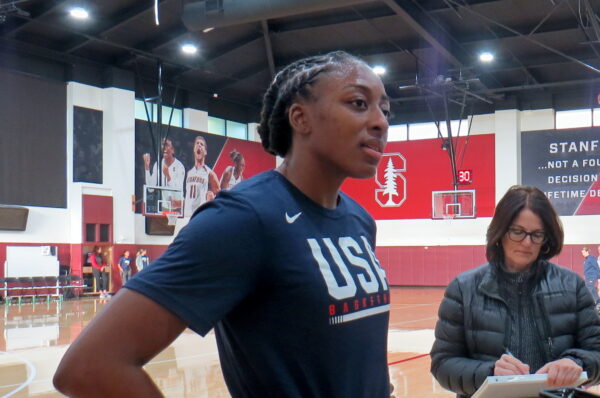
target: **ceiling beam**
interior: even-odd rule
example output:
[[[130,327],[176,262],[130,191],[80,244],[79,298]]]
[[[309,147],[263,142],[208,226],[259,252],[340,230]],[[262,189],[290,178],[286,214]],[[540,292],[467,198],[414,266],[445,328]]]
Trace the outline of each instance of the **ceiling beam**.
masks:
[[[31,15],[27,19],[21,18],[17,19],[23,22],[13,28],[3,32],[3,36],[10,36],[14,37],[17,33],[26,27],[31,23],[44,16],[51,13],[56,10],[62,5],[67,3],[67,0],[55,0],[53,1],[48,1],[40,2],[38,7],[30,11],[29,11]]]
[[[426,14],[418,11],[414,5],[403,0],[382,0],[389,7],[409,25],[414,30],[436,50],[440,54],[453,65],[457,67],[464,67],[465,62],[456,56],[437,38],[435,34],[431,32],[418,21],[431,18]]]
[[[261,20],[261,25],[263,33],[263,36],[265,44],[265,48],[269,69],[272,79],[275,75],[275,68],[274,59],[271,42],[269,32],[269,28],[267,20]]]
[[[578,64],[596,73],[600,74],[600,69],[590,64],[584,62],[580,60],[574,58],[565,53],[558,50],[535,39],[531,36],[522,34],[514,29],[509,27],[486,16],[472,9],[472,8],[459,3],[455,0],[448,0],[449,2],[458,6],[466,10],[471,14],[483,20],[502,28],[539,46],[549,51],[566,58],[577,64]]]
[[[239,82],[243,81],[264,71],[265,70],[264,66],[260,65],[255,67],[246,69],[237,74],[231,76],[231,79],[222,82],[222,83],[211,86],[211,89],[216,92],[222,91]],[[261,89],[265,89],[264,87]]]
[[[91,34],[91,36],[100,37],[105,37],[116,30],[122,27],[126,24],[138,18],[144,14],[154,10],[154,6],[153,4],[149,6],[147,2],[141,2],[123,11],[119,11],[116,13],[105,18]],[[91,42],[94,41],[94,38],[82,38],[80,37],[74,42],[67,45],[64,50],[67,53],[71,53]],[[165,3],[172,0],[159,0],[159,6],[161,6]]]

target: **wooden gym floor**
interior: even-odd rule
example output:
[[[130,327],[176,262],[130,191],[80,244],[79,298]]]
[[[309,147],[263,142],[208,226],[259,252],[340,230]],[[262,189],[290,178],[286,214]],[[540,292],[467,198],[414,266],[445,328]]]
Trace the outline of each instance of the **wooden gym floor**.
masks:
[[[63,396],[52,387],[52,378],[59,361],[69,345],[108,301],[96,298],[81,298],[60,303],[56,301],[17,305],[0,305],[0,397],[31,397],[46,398]],[[428,355],[433,339],[433,330],[437,317],[437,310],[443,295],[443,288],[392,288],[388,357],[391,381],[395,387],[394,397],[453,397],[454,395],[440,387],[429,372],[430,360]],[[148,364],[146,370],[168,398],[229,398],[220,370],[215,340],[212,332],[203,339],[187,329],[177,340]]]

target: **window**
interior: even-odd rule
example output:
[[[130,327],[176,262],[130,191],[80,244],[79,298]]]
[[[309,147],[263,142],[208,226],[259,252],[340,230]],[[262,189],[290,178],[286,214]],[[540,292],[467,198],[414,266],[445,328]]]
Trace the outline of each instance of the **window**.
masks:
[[[594,109],[593,110],[593,126],[600,126],[600,108],[596,108]]]
[[[218,118],[209,116],[208,119],[208,132],[213,134],[224,135],[225,135],[226,129],[225,124],[225,120],[223,119]]]
[[[158,109],[158,105],[148,101],[144,106],[144,101],[135,99],[135,119],[147,120],[146,107],[150,118],[153,122],[157,122]],[[170,125],[178,127],[183,127],[183,111],[184,110],[163,105],[162,108],[162,124],[169,125],[169,119],[171,119]],[[172,116],[170,115],[172,110]]]
[[[559,111],[555,112],[555,129],[562,129],[582,127],[592,127],[592,113],[591,109],[577,109],[579,110]]]
[[[110,239],[110,233],[109,224],[100,224],[100,237],[99,241],[102,242],[108,242]]]
[[[234,138],[244,139],[248,139],[248,129],[246,124],[227,120],[219,118],[208,116],[208,132],[214,134],[222,135]]]
[[[96,224],[86,224],[85,229],[85,240],[88,242],[95,242],[96,240]]]
[[[425,123],[419,123],[409,124],[408,129],[408,136],[410,140],[425,139],[438,138],[438,131],[435,123],[431,122]]]
[[[226,121],[226,135],[229,137],[243,139],[247,139],[248,137],[247,125],[246,124],[230,121]]]
[[[410,140],[438,138],[438,129],[435,122],[428,122],[424,123],[416,123],[408,125],[408,137]],[[455,137],[459,135],[464,136],[468,135],[469,123],[467,118],[462,120],[452,120],[450,121],[452,136]],[[443,137],[447,137],[447,125],[445,121],[440,121],[439,129]]]
[[[389,126],[388,133],[388,142],[401,141],[406,141],[408,138],[408,125],[404,124],[402,125],[397,125]]]

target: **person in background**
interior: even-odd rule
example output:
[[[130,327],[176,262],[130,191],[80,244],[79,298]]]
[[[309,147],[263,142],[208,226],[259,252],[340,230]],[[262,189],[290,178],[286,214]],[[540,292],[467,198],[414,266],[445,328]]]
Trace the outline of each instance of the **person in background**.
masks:
[[[373,178],[386,145],[390,104],[381,80],[365,62],[341,51],[299,60],[280,71],[265,94],[259,131],[264,149],[285,159],[278,168],[249,178],[200,207],[165,252],[147,270],[134,276],[68,349],[54,376],[54,386],[71,398],[145,397],[152,398],[163,396],[143,367],[188,327],[202,335],[215,330],[223,375],[232,397],[390,398],[387,358],[387,340],[389,316],[389,289],[385,274],[374,254],[376,225],[366,211],[339,189],[346,178]]]
[[[227,166],[221,177],[220,186],[222,190],[230,189],[237,184],[243,180],[243,173],[245,169],[245,160],[242,154],[235,149],[230,152],[230,157],[234,163],[234,165]]]
[[[598,279],[600,279],[600,270],[596,259],[591,253],[588,247],[584,247],[581,252],[584,258],[583,270],[585,281],[586,286],[592,295],[598,311],[600,304],[600,300],[597,289]]]
[[[581,277],[572,271],[549,262],[549,259],[559,254],[563,245],[563,229],[557,213],[544,193],[535,187],[525,186],[512,186],[499,202],[487,231],[486,257],[489,263],[458,275],[448,286],[438,312],[439,319],[435,329],[435,339],[431,352],[431,372],[443,387],[456,393],[458,397],[471,397],[490,375],[546,374],[549,387],[568,385],[577,381],[584,369],[588,374],[587,384],[600,384],[600,319],[596,313],[593,299]]]
[[[90,262],[92,266],[92,272],[95,279],[96,285],[96,292],[100,293],[100,298],[109,298],[108,289],[108,277],[105,271],[107,265],[102,255],[102,248],[99,246],[95,246],[91,254],[90,258]]]
[[[136,264],[137,272],[141,272],[149,263],[149,257],[148,257],[146,249],[142,248],[141,248],[137,251],[135,260]]]
[[[120,258],[118,264],[119,269],[121,275],[122,283],[124,286],[129,279],[130,279],[131,275],[131,264],[130,253],[127,249]]]

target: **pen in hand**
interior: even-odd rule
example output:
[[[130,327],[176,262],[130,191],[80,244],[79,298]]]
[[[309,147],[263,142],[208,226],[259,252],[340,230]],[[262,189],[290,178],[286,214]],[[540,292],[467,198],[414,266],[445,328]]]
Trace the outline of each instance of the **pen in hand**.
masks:
[[[494,375],[518,375],[529,374],[530,370],[529,365],[525,364],[518,359],[512,354],[508,348],[505,348],[504,353],[500,358],[495,364],[494,371]]]

